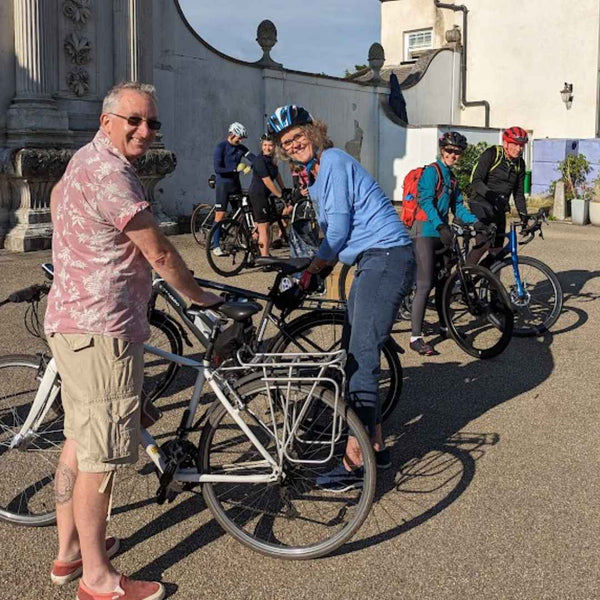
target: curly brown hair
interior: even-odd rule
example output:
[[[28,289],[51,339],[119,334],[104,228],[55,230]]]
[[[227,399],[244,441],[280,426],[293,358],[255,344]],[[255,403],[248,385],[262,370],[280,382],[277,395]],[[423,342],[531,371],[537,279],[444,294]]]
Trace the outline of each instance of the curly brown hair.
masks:
[[[311,123],[297,126],[304,132],[306,136],[318,151],[322,151],[334,146],[333,142],[328,135],[328,125],[322,121],[315,120]],[[279,157],[284,160],[290,161],[289,155],[285,152],[281,146],[281,134],[277,135],[275,140],[276,144],[276,152]]]

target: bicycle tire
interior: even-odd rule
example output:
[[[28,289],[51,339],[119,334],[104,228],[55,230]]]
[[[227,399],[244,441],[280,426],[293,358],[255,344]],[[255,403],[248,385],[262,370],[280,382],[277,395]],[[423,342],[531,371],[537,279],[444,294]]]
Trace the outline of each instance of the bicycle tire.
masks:
[[[205,246],[210,232],[214,224],[214,219],[215,213],[213,205],[205,204],[199,204],[194,210],[192,214],[190,228],[191,226],[191,232],[197,244],[203,247]]]
[[[557,276],[546,264],[537,259],[527,256],[519,256],[519,274],[526,293],[525,298],[519,299],[511,258],[507,258],[492,265],[491,272],[497,276],[508,292],[515,315],[515,323],[513,335],[520,337],[528,337],[541,335],[552,327],[561,314],[563,303],[563,291]],[[534,277],[535,271],[541,273],[541,277]]]
[[[229,277],[237,274],[248,264],[248,260],[251,252],[251,242],[250,237],[241,222],[235,219],[226,218],[215,224],[209,233],[209,239],[206,245],[206,254],[208,262],[211,267],[216,273],[225,277]],[[219,242],[218,246],[224,254],[220,257],[215,255],[212,249],[216,245],[213,241],[217,233],[219,230]]]
[[[508,294],[497,277],[487,269],[477,266],[461,267],[467,290],[463,285],[457,270],[447,280],[443,290],[443,314],[449,333],[461,349],[471,356],[481,359],[487,359],[497,356],[507,347],[511,340],[514,323],[514,318]]]
[[[9,355],[0,358],[0,379],[2,386],[0,393],[0,519],[14,524],[28,526],[46,526],[54,523],[56,519],[54,489],[54,477],[64,439],[62,410],[49,410],[40,428],[30,437],[27,448],[9,449],[10,443],[26,419],[39,386],[41,360],[39,356],[19,355]]]
[[[273,410],[268,398],[273,392],[273,383],[268,393],[265,382],[256,380],[240,387],[237,391],[243,402],[243,409],[238,413],[282,469],[284,476],[274,483],[224,482],[203,484],[203,499],[222,528],[243,544],[264,555],[291,560],[313,559],[329,554],[350,539],[366,519],[371,507],[375,490],[376,468],[370,441],[364,427],[354,412],[338,399],[337,406],[330,390],[308,383],[280,384],[292,401],[300,402],[310,390],[315,389],[310,408],[318,407],[317,413],[311,410],[311,423],[316,419],[333,423],[334,411],[342,433],[336,440],[330,457],[323,465],[294,463],[279,454],[275,445],[272,426],[280,427],[284,419],[284,410]],[[200,473],[234,473],[237,467],[243,475],[265,473],[264,459],[222,405],[217,404],[201,435],[197,464]],[[339,464],[344,454],[348,433],[356,438],[362,453],[364,473],[362,488],[333,492],[318,488],[315,478]],[[295,436],[290,445],[290,451],[296,460],[325,460],[326,444],[319,443],[325,439],[319,430],[312,431],[308,418],[301,421],[302,434]]]
[[[145,351],[144,356],[144,380],[142,396],[145,401],[153,401],[163,396],[179,371],[181,365]],[[183,342],[179,327],[172,317],[158,309],[152,309],[149,316],[149,322],[151,334],[147,344],[179,356],[183,356]]]
[[[288,352],[330,352],[341,348],[341,336],[344,319],[344,313],[338,310],[318,309],[301,315],[288,323],[274,338],[269,351],[277,353]],[[394,341],[388,338],[382,349],[381,358],[383,365],[381,369],[380,382],[381,408],[383,421],[387,420],[393,412],[400,398],[403,384],[403,379],[401,362]]]

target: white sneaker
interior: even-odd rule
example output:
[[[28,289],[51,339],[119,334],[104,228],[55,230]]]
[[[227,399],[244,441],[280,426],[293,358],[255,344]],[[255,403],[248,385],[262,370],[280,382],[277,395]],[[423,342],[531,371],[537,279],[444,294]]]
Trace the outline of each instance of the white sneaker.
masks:
[[[218,246],[212,249],[213,256],[214,255],[220,257],[224,256],[225,254],[222,249]]]

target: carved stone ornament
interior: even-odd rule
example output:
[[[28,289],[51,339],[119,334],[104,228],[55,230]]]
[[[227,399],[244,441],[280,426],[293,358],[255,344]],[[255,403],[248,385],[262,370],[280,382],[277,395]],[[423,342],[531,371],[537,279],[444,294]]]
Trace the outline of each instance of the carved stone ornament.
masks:
[[[162,177],[174,171],[177,163],[176,156],[173,152],[162,149],[150,149],[144,156],[137,160],[135,164],[138,174],[142,177],[158,176]]]
[[[273,22],[269,20],[263,20],[259,25],[257,29],[257,36],[256,40],[264,52],[269,52],[277,42],[277,29]]]
[[[70,90],[78,97],[84,96],[89,90],[89,73],[84,68],[78,67],[67,74],[67,84]]]
[[[78,65],[83,65],[89,63],[90,59],[91,45],[88,39],[73,32],[65,38],[64,47],[65,51],[70,58],[72,63]]]
[[[85,25],[89,18],[90,18],[91,12],[90,8],[91,0],[64,0],[62,9],[63,15],[72,21],[77,25]]]
[[[16,151],[12,151],[10,158],[4,165],[6,172],[11,175],[33,180],[56,181],[62,176],[71,158],[77,149],[59,149],[25,148]]]

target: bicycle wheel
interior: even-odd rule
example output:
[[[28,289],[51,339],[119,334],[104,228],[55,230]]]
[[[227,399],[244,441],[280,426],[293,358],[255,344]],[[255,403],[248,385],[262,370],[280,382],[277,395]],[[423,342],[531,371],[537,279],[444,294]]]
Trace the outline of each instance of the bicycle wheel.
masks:
[[[508,292],[515,314],[515,324],[513,335],[524,337],[540,335],[549,329],[558,319],[562,310],[563,294],[559,280],[553,271],[544,263],[534,258],[527,256],[519,256],[519,273],[524,290],[524,295],[520,298],[516,282],[511,258],[495,263],[490,269],[500,280]]]
[[[499,280],[485,268],[478,266],[462,267],[464,283],[460,279],[459,272],[455,271],[447,280],[443,292],[443,313],[450,335],[467,354],[482,359],[488,359],[501,353],[509,344],[513,332],[514,319],[508,295]]]
[[[251,249],[251,241],[244,227],[240,221],[226,218],[214,225],[209,234],[209,241],[206,246],[206,253],[209,264],[216,273],[226,277],[232,276],[238,273],[247,265]],[[218,238],[218,244],[214,241]]]
[[[163,395],[175,377],[181,365],[145,351],[144,358],[144,370],[143,399],[152,401],[157,399]],[[179,355],[183,355],[183,342],[177,323],[167,314],[154,308],[150,313],[149,320],[151,334],[147,344],[168,352]]]
[[[354,266],[343,264],[341,268],[339,273],[338,286],[338,296],[341,301],[347,302],[349,295],[351,286],[354,278],[355,268]]]
[[[0,519],[19,525],[40,526],[52,524],[55,520],[54,476],[64,441],[62,408],[58,404],[56,410],[49,410],[43,421],[35,432],[29,431],[19,448],[10,449],[11,443],[26,419],[38,389],[43,371],[42,359],[38,356],[18,355],[0,357],[0,380],[2,384],[0,391]]]
[[[344,312],[336,310],[315,310],[304,314],[291,321],[273,340],[270,351],[278,353],[287,352],[331,352],[341,348],[342,331],[344,320]],[[382,350],[379,378],[380,397],[382,416],[384,421],[391,415],[399,400],[402,389],[402,367],[394,342],[388,338]]]
[[[243,408],[238,414],[281,468],[279,480],[270,483],[224,482],[203,484],[203,494],[208,507],[221,526],[237,540],[263,554],[284,559],[309,559],[324,556],[348,541],[365,520],[372,503],[376,481],[374,456],[365,428],[353,411],[345,407],[341,399],[336,402],[330,391],[318,386],[311,395],[312,384],[294,383],[288,390],[286,382],[268,392],[264,381],[257,380],[240,387],[237,391],[243,401]],[[217,405],[202,433],[197,468],[204,473],[248,476],[270,473],[263,457],[223,406]],[[364,473],[362,487],[340,492],[327,491],[316,486],[316,478],[338,465],[344,455],[348,435],[355,437],[362,453]],[[282,439],[285,414],[273,401],[273,393],[284,393],[301,425],[292,439]],[[310,418],[298,416],[302,403],[311,401]],[[330,435],[335,418],[338,426],[336,436]],[[282,445],[287,448],[287,457],[281,454]]]
[[[199,245],[205,247],[210,231],[214,224],[214,219],[215,213],[213,205],[203,204],[199,204],[193,211],[191,219],[191,232],[195,240]]]

